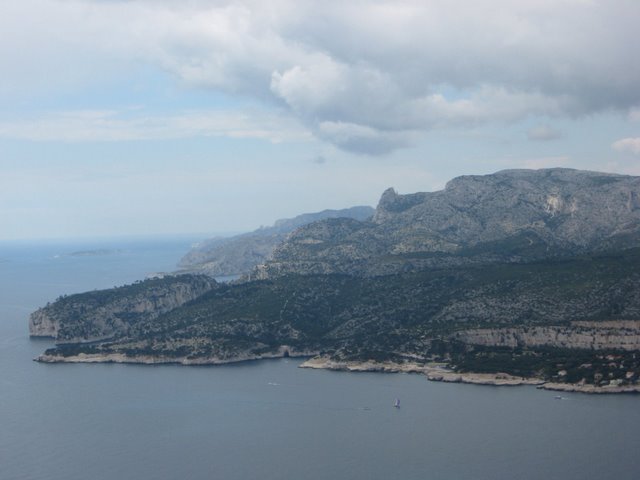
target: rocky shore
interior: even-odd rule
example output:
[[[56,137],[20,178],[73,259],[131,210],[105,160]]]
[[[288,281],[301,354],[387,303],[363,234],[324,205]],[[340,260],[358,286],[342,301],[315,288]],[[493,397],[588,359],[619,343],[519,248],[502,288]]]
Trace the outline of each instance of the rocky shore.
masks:
[[[309,359],[301,364],[299,368],[323,369],[354,372],[373,372],[396,373],[425,373],[425,365],[418,363],[375,362],[371,361],[360,362],[356,361],[347,361],[333,360],[328,357],[318,356]]]
[[[538,388],[549,390],[568,392],[599,394],[630,393],[640,393],[640,385],[611,385],[597,386],[590,384],[579,384],[560,383],[548,382],[539,386]]]
[[[469,372],[461,373],[453,371],[444,364],[410,362],[404,363],[367,361],[363,362],[351,361],[338,361],[325,357],[314,357],[300,364],[300,368],[325,369],[354,372],[417,373],[424,374],[428,380],[451,383],[462,383],[479,385],[508,386],[533,385],[540,389],[570,392],[603,394],[601,393],[640,393],[640,385],[611,385],[599,386],[581,383],[576,384],[547,382],[542,379],[534,377],[519,377],[503,373],[475,373]]]
[[[509,386],[532,385],[540,389],[558,391],[597,394],[630,393],[640,393],[640,385],[624,385],[614,384],[598,386],[592,384],[547,382],[540,378],[515,376],[504,373],[491,373],[455,372],[443,363],[398,362],[358,361],[345,361],[332,359],[310,351],[293,351],[287,347],[283,347],[276,351],[259,354],[247,353],[230,357],[200,357],[149,355],[126,355],[122,353],[82,353],[68,356],[43,354],[35,358],[35,361],[43,363],[111,363],[152,365],[173,364],[189,366],[219,365],[267,359],[286,358],[308,358],[298,366],[304,368],[354,372],[401,373],[412,373],[423,374],[430,381],[497,386]]]
[[[120,353],[98,354],[90,354],[82,353],[71,356],[41,354],[33,360],[43,363],[109,363],[153,365],[172,364],[192,366],[220,365],[265,359],[288,358],[309,358],[298,366],[304,368],[354,372],[405,373],[416,373],[425,375],[428,380],[449,383],[461,383],[478,385],[505,386],[533,385],[540,389],[568,392],[599,394],[628,393],[640,393],[640,385],[609,385],[599,386],[582,383],[573,384],[567,383],[546,382],[542,379],[534,377],[519,377],[503,373],[475,373],[469,372],[461,373],[453,371],[444,364],[438,363],[358,361],[341,361],[322,356],[313,356],[318,352],[295,352],[285,349],[257,355],[247,354],[224,358],[214,356],[194,358],[185,357],[145,355],[131,356]]]
[[[276,351],[259,354],[247,353],[230,357],[220,357],[216,356],[202,357],[150,355],[138,355],[134,356],[121,353],[81,353],[69,356],[41,354],[33,360],[41,363],[110,363],[156,365],[173,364],[189,366],[206,365],[220,365],[267,359],[286,358],[301,358],[313,356],[317,353],[304,351],[298,352],[286,348],[282,348]]]

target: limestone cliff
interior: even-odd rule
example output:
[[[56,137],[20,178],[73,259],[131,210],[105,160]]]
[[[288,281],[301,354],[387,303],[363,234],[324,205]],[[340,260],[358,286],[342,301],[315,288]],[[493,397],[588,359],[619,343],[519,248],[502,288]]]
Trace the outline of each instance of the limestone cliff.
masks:
[[[618,320],[597,322],[577,321],[567,325],[557,326],[538,326],[474,329],[460,331],[453,334],[452,338],[467,344],[495,347],[526,348],[546,347],[575,349],[604,350],[613,349],[617,350],[640,351],[640,321],[624,321]]]
[[[59,320],[50,314],[48,307],[43,307],[32,313],[29,318],[29,334],[33,337],[50,337],[54,338],[57,337],[57,333],[59,326]]]
[[[151,320],[196,298],[216,287],[216,281],[204,276],[180,275],[145,280],[134,284],[116,288],[61,297],[55,302],[39,309],[31,314],[29,320],[29,331],[31,336],[45,336],[55,338],[57,343],[76,343],[103,340],[133,332],[139,322]]]

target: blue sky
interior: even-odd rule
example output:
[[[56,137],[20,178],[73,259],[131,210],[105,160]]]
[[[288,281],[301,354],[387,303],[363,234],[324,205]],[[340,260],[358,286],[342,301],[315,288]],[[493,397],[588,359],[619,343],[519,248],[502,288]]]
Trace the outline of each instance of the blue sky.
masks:
[[[560,0],[386,1],[321,2],[308,0],[240,1],[207,0],[173,1],[24,0],[0,4],[0,239],[41,238],[141,234],[211,233],[245,231],[305,212],[363,204],[375,205],[382,191],[392,185],[401,193],[439,189],[455,175],[488,173],[507,168],[569,167],[639,175],[640,171],[640,32],[640,3],[633,1]]]

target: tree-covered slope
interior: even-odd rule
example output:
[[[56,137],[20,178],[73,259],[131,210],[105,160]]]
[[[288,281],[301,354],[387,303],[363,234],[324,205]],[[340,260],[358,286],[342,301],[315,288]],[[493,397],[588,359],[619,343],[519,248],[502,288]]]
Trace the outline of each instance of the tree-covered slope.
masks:
[[[477,329],[500,329],[518,326],[570,326],[572,321],[640,320],[640,248],[610,254],[570,258],[560,261],[544,261],[525,264],[500,264],[433,270],[371,278],[340,275],[283,276],[275,279],[220,286],[184,305],[152,319],[139,321],[129,334],[115,341],[96,345],[63,346],[47,352],[49,358],[75,355],[79,353],[124,355],[132,360],[144,356],[210,361],[251,358],[266,353],[299,352],[320,353],[357,360],[417,358],[423,360],[450,355],[461,341],[457,333]]]
[[[119,336],[132,332],[138,323],[155,319],[160,315],[184,304],[217,287],[217,283],[211,278],[200,275],[179,275],[148,279],[132,284],[110,289],[100,290],[60,297],[54,302],[32,313],[29,319],[29,331],[31,336],[41,336],[54,337],[58,343],[67,343],[90,342]]]

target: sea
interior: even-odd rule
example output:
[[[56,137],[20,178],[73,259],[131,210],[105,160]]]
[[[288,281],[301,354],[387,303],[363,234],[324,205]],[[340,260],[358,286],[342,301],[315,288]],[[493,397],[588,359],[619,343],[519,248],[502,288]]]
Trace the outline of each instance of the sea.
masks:
[[[39,364],[32,359],[51,345],[51,341],[28,338],[28,317],[31,312],[61,295],[131,283],[157,271],[172,271],[193,240],[185,237],[0,243],[0,480],[95,480],[134,479],[165,480],[208,479],[233,480],[424,479],[441,480],[640,479],[640,395],[593,395],[549,392],[530,387],[496,387],[428,382],[423,376],[412,374],[353,373],[300,369],[301,359],[283,359],[204,367],[97,364]],[[396,397],[402,402],[400,408],[393,408]]]

